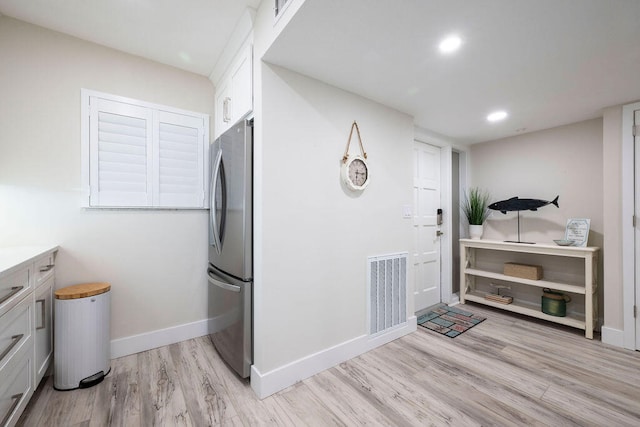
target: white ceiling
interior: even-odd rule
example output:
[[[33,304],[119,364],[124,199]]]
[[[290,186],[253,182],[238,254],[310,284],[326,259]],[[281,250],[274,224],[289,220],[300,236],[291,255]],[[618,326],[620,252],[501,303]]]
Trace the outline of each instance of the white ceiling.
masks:
[[[0,14],[5,15],[109,47],[206,76],[210,74],[229,39],[234,28],[247,6],[255,7],[261,0],[0,0]]]
[[[364,96],[413,115],[417,125],[446,136],[460,143],[474,143],[575,122],[602,116],[602,108],[640,99],[640,0],[410,0],[388,1],[354,0],[307,0],[263,59]],[[457,33],[464,41],[458,53],[444,57],[437,49],[440,39],[451,33]],[[504,109],[511,115],[503,122],[490,124],[484,118],[495,109]]]
[[[417,125],[462,144],[475,143],[602,116],[603,107],[640,100],[640,0],[408,0],[386,1],[356,0],[306,0],[265,56],[266,60],[393,107],[414,116]],[[259,0],[0,0],[0,13],[64,33],[206,76],[210,75],[246,6],[257,7]],[[463,38],[462,49],[453,55],[443,56],[436,50],[440,39],[453,32]],[[508,120],[492,124],[486,123],[485,116],[498,108],[509,112]]]

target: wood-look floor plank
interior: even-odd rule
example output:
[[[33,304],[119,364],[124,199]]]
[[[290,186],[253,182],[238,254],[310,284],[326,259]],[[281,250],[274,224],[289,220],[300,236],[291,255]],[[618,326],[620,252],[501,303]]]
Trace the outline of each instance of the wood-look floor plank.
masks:
[[[523,361],[534,368],[538,375],[560,385],[564,388],[581,394],[588,398],[601,401],[608,406],[615,406],[626,412],[633,413],[636,417],[640,417],[640,399],[638,395],[638,386],[632,386],[624,382],[614,380],[604,375],[587,370],[570,363],[563,363],[555,361],[551,363],[538,355],[530,353],[518,348],[511,347],[503,351],[512,356],[514,360]]]
[[[274,396],[275,401],[282,407],[287,409],[287,412],[296,426],[324,426],[328,425],[337,426],[346,426],[345,422],[340,419],[340,416],[333,411],[319,398],[313,393],[305,383],[299,382]]]
[[[138,368],[140,383],[139,389],[141,402],[141,424],[145,426],[182,425],[192,425],[179,381],[177,372],[173,364],[168,347],[162,347],[138,354]]]
[[[406,373],[396,374],[390,367],[385,365],[383,369],[391,374],[392,384],[398,383],[394,387],[389,389],[394,400],[402,396],[402,399],[408,399],[410,407],[417,407],[428,415],[419,415],[417,421],[411,413],[406,411],[404,405],[389,405],[389,393],[384,393],[385,387],[380,387],[382,392],[380,396],[375,397],[380,400],[379,411],[392,421],[391,425],[404,425],[411,426],[419,424],[432,426],[451,425],[480,426],[480,422],[471,418],[455,407],[443,404],[443,396],[439,396],[436,390],[428,389],[423,389],[412,380],[408,382]],[[352,363],[362,367],[366,367],[376,362],[374,355],[368,354],[346,363],[347,365]],[[367,393],[365,389],[360,388],[364,398],[368,398],[371,393]],[[383,385],[388,381],[384,380]]]
[[[570,362],[579,363],[584,368],[617,375],[621,381],[640,382],[640,369],[627,363],[635,359],[640,364],[640,353],[611,347],[603,344],[597,340],[585,340],[583,333],[576,329],[538,320],[532,320],[519,316],[516,321],[509,327],[500,330],[498,335],[504,340],[508,340],[511,345],[517,344],[533,352],[537,352],[564,362]],[[495,329],[484,329],[476,327],[479,334],[495,335]],[[494,316],[498,314],[494,311],[485,311],[483,315]],[[481,309],[475,306],[471,307],[477,311]],[[558,346],[559,341],[562,345]]]
[[[285,411],[275,402],[275,398],[272,396],[259,400],[251,388],[248,380],[242,380],[233,372],[219,356],[208,336],[193,339],[200,347],[206,361],[217,374],[228,394],[234,408],[242,424],[246,426],[252,426],[256,425],[265,426],[295,426]]]
[[[224,386],[210,366],[201,355],[200,347],[193,339],[169,346],[173,361],[176,366],[179,380],[183,391],[190,416],[196,425],[221,425],[228,419],[237,415]]]
[[[481,425],[477,422],[473,422],[462,413],[457,412],[453,414],[434,411],[422,394],[415,394],[411,384],[406,382],[406,376],[396,377],[389,366],[382,365],[376,366],[371,363],[374,359],[372,354],[366,354],[341,364],[336,368],[348,382],[350,386],[361,392],[364,397],[371,397],[383,408],[386,416],[392,419],[394,425],[443,425],[452,420],[461,421],[466,420],[471,425]]]
[[[506,402],[493,396],[490,388],[482,389],[484,378],[477,378],[443,365],[437,366],[427,360],[421,367],[416,367],[417,359],[424,356],[419,354],[413,355],[396,353],[392,355],[387,352],[372,352],[376,362],[369,365],[386,366],[385,371],[392,379],[403,375],[402,384],[406,387],[408,383],[419,395],[421,391],[428,390],[437,401],[437,407],[449,409],[455,407],[455,412],[451,412],[451,418],[458,420],[463,418],[486,425],[496,421],[501,425],[537,425],[539,421]],[[412,395],[417,394],[412,390]]]
[[[53,394],[48,401],[41,418],[39,424],[43,425],[68,426],[76,425],[83,422],[90,420],[93,407],[93,403],[98,387],[103,384],[87,389],[78,389],[66,391],[58,391],[54,390]]]
[[[100,427],[105,425],[114,426],[140,426],[140,399],[138,391],[138,355],[134,354],[117,359],[111,363],[111,371],[104,381],[104,387],[98,388],[94,405],[94,409],[90,422],[90,426]]]
[[[504,418],[506,422],[516,425],[578,425],[575,418],[562,414],[554,413],[553,408],[540,400],[543,395],[532,395],[524,391],[502,376],[493,376],[491,369],[487,370],[475,360],[464,360],[457,355],[446,360],[439,359],[430,352],[430,344],[419,347],[412,345],[399,345],[399,351],[395,352],[393,357],[397,362],[403,364],[401,371],[407,372],[415,383],[423,389],[432,390],[449,406],[458,407],[472,419],[476,420],[484,415],[485,423],[495,416],[484,412],[485,408],[490,408]],[[386,352],[379,356],[389,363],[390,353]],[[462,400],[453,399],[448,396],[464,396]],[[437,335],[436,339],[450,339]],[[545,391],[551,385],[546,383]],[[471,403],[465,405],[465,399]],[[523,375],[515,375],[522,379]]]
[[[419,327],[415,332],[316,375],[263,400],[257,398],[247,380],[240,379],[220,358],[208,337],[201,337],[181,343],[113,360],[111,374],[100,384],[88,389],[60,393],[52,389],[53,379],[49,376],[39,388],[19,421],[19,426],[145,426],[186,425],[247,426],[354,425],[413,426],[546,425],[551,426],[640,425],[640,353],[610,347],[597,340],[586,340],[581,331],[468,303],[460,308],[488,317],[486,321],[452,340]]]
[[[571,412],[576,417],[582,420],[581,425],[602,426],[609,426],[624,427],[622,426],[636,427],[640,424],[640,420],[638,417],[628,413],[621,408],[612,408],[603,403],[595,405],[593,399],[588,398],[580,393],[576,393],[559,386],[552,385],[543,397],[544,401],[554,404],[563,411]]]
[[[91,416],[88,421],[88,425],[97,427],[104,426],[111,426],[111,409],[115,404],[114,400],[115,376],[114,377],[113,369],[103,380],[100,384],[94,387],[95,389],[94,400],[92,405]]]
[[[421,328],[416,332],[422,335],[412,334],[403,338],[402,344],[416,351],[425,352],[428,357],[442,361],[444,367],[448,361],[455,362],[455,365],[449,366],[448,370],[453,374],[457,372],[472,372],[489,378],[523,394],[533,397],[541,397],[549,386],[548,382],[540,380],[538,376],[532,373],[519,370],[509,369],[513,364],[500,353],[505,344],[497,344],[494,348],[493,338],[488,346],[485,341],[467,340],[464,345],[459,345],[464,341],[454,342],[455,339],[463,338],[463,336],[452,339]],[[467,339],[480,325],[463,334]],[[450,354],[450,358],[439,357],[443,352]],[[424,345],[424,339],[428,339],[430,344]],[[392,346],[399,345],[392,342]],[[478,363],[481,359],[483,363]]]
[[[22,416],[16,425],[19,427],[26,427],[40,425],[40,420],[42,419],[49,401],[54,394],[53,383],[53,376],[51,375],[44,378],[32,397]]]
[[[309,389],[317,398],[322,400],[345,420],[347,425],[356,425],[360,424],[369,425],[395,425],[394,420],[390,418],[384,413],[379,410],[380,408],[366,399],[362,399],[356,390],[351,387],[346,387],[337,374],[336,369],[329,369],[306,380],[305,383]]]

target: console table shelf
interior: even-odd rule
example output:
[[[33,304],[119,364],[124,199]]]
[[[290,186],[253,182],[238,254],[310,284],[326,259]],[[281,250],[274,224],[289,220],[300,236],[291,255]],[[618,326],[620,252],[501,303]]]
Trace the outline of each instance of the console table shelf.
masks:
[[[595,247],[564,247],[540,243],[534,244],[524,244],[508,242],[485,240],[460,239],[461,304],[470,301],[513,312],[585,330],[585,337],[592,340],[597,316],[597,259],[599,248]],[[531,254],[554,257],[578,258],[584,261],[583,276],[579,285],[547,280],[533,280],[510,276],[495,272],[482,269],[476,265],[477,252],[482,250],[499,251],[500,255],[504,254],[504,261],[509,261],[509,254],[516,253]],[[521,300],[515,295],[512,304],[502,304],[485,298],[486,292],[476,289],[476,278],[484,278],[541,288],[548,288],[572,294],[584,295],[584,316],[570,313],[565,317],[547,315],[541,311],[541,304]]]

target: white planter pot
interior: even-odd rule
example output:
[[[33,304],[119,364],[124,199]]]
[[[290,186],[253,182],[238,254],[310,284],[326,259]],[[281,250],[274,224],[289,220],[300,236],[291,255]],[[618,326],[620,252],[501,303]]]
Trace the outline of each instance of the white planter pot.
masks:
[[[481,239],[481,238],[483,234],[483,225],[469,225],[469,234],[471,239]]]

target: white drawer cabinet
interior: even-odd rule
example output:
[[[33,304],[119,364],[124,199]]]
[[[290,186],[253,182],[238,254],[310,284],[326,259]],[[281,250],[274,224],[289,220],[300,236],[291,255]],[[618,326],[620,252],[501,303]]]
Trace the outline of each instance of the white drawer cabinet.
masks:
[[[31,267],[29,266],[11,272],[4,277],[0,278],[0,317],[25,296],[32,291],[32,284],[30,279]]]
[[[55,253],[49,253],[44,256],[37,259],[34,263],[33,273],[35,281],[35,288],[39,287],[42,283],[54,275],[55,259]]]
[[[29,298],[25,298],[0,318],[0,369],[7,364],[10,359],[29,341],[33,332],[33,300]]]
[[[55,263],[58,247],[0,248],[0,427],[15,425],[37,386],[47,370],[52,360],[53,348],[52,343],[53,319],[52,315],[53,291],[55,283]]]
[[[17,422],[20,416],[34,392],[33,367],[32,339],[30,338],[25,346],[2,368],[0,368],[0,426],[14,426]]]

